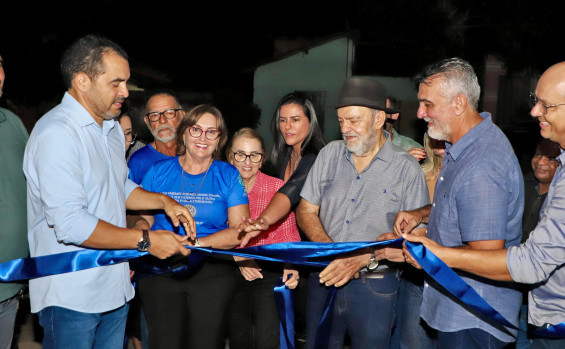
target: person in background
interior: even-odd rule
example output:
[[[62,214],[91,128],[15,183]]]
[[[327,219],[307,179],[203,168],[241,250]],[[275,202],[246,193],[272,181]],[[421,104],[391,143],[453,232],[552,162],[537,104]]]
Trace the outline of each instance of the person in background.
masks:
[[[401,348],[402,349],[431,349],[435,348],[435,336],[432,329],[420,318],[420,310],[423,298],[424,279],[425,273],[407,264],[402,266],[402,272],[396,308],[397,312],[396,328],[391,339],[391,349]],[[441,170],[444,152],[445,152],[445,141],[440,141],[430,138],[426,132],[424,135],[424,148],[427,155],[421,165],[426,181],[430,198],[430,202],[433,202],[434,192],[435,186]],[[390,238],[395,238],[395,236],[390,236]]]
[[[126,326],[126,335],[131,338],[133,345],[135,349],[139,349],[143,348],[141,338],[142,338],[141,325],[141,306],[137,293],[130,302],[130,306]],[[121,115],[116,118],[120,125],[124,134],[126,151],[126,157],[128,156],[130,147],[135,143],[136,133],[133,132],[131,119],[128,113],[122,111]],[[131,220],[127,217],[125,218],[128,222],[127,228],[134,228],[137,224],[129,224]],[[148,224],[143,226],[144,229],[149,229]],[[132,277],[135,271],[131,270]]]
[[[131,118],[129,114],[123,113],[116,119],[118,121],[121,127],[124,134],[125,139],[126,155],[127,153],[130,148],[135,142],[137,135],[133,130],[132,125]]]
[[[539,214],[549,190],[549,188],[559,164],[558,158],[561,153],[559,144],[548,139],[541,138],[537,143],[534,155],[531,160],[531,165],[532,171],[527,172],[524,176],[525,200],[524,212],[522,222],[522,238],[521,242],[525,242],[538,223],[539,219]]]
[[[421,165],[423,171],[426,179],[430,196],[430,201],[433,202],[435,190],[435,186],[442,168],[442,164],[445,151],[445,141],[433,139],[426,132],[424,135],[424,149],[428,155]]]
[[[28,139],[28,132],[19,118],[10,110],[0,107],[0,221],[3,225],[0,229],[0,263],[28,256],[26,208],[26,182],[22,167],[25,147]],[[0,283],[0,349],[10,349],[14,333],[15,323],[22,287],[20,283]],[[2,96],[5,79],[4,62],[3,58],[0,54],[0,99]]]
[[[552,180],[559,165],[558,158],[561,152],[559,144],[548,139],[542,137],[537,142],[535,151],[531,160],[531,165],[532,171],[528,171],[524,176],[525,201],[524,212],[522,219],[522,238],[521,242],[524,243],[535,228],[539,221],[541,209],[545,201]],[[530,347],[532,341],[526,331],[528,321],[527,317],[528,299],[528,292],[532,286],[529,285],[520,285],[523,293],[522,303],[519,316],[519,325],[522,330],[518,334],[516,344],[516,349],[525,349]]]
[[[232,248],[241,244],[239,228],[243,217],[249,217],[248,197],[238,170],[230,164],[217,160],[227,140],[227,129],[221,112],[215,107],[204,104],[195,107],[188,111],[179,124],[176,141],[178,155],[156,162],[149,168],[142,181],[143,188],[158,193],[165,193],[189,209],[196,221],[198,236],[191,244],[197,247]],[[147,262],[152,270],[163,270],[162,274],[139,278],[138,287],[148,326],[149,347],[170,349],[181,348],[195,348],[224,349],[227,332],[227,311],[235,286],[233,258],[222,255],[209,255],[194,251],[188,259],[171,259],[164,262],[150,258]],[[176,229],[165,215],[158,213],[152,216],[144,216],[153,229],[173,229],[179,236],[187,233],[180,227]]]
[[[310,169],[314,162],[318,153],[326,143],[319,125],[314,106],[304,93],[298,92],[293,92],[283,96],[278,103],[271,122],[271,132],[274,142],[271,154],[271,161],[274,166],[274,175],[285,182],[274,196],[267,207],[248,228],[247,233],[243,240],[244,244],[249,239],[269,229],[269,227],[288,215],[291,211],[295,212],[301,199],[300,193]],[[296,288],[295,315],[296,345],[304,346],[306,331],[306,300],[309,269],[298,266],[303,281]],[[309,240],[304,234],[299,228],[301,240]]]
[[[273,289],[281,276],[287,287],[293,289],[298,285],[299,273],[293,266],[270,262],[240,257],[234,257],[239,267],[236,272],[236,286],[230,306],[229,325],[229,345],[231,349],[272,348],[279,348],[279,320],[277,307],[273,295]],[[283,180],[263,174],[260,170],[266,159],[266,151],[263,139],[256,131],[250,128],[242,128],[234,133],[226,151],[226,157],[240,172],[249,199],[250,219],[256,219],[267,206],[275,194],[284,184]],[[291,211],[288,215],[259,235],[250,240],[246,247],[286,242],[292,242],[301,241],[293,212]]]
[[[390,136],[393,145],[397,146],[403,150],[408,152],[412,155],[419,161],[425,158],[426,154],[424,149],[421,144],[417,142],[411,138],[398,133],[394,126],[398,119],[400,115],[399,108],[399,104],[395,97],[388,95],[386,102],[386,107],[399,111],[395,113],[387,113],[387,118],[385,122],[384,130],[388,132]]]
[[[130,170],[129,177],[136,183],[140,183],[148,169],[157,161],[176,156],[176,132],[179,122],[185,114],[175,93],[168,89],[161,89],[150,92],[146,103],[144,121],[154,138],[152,142],[132,154],[128,162],[128,166]]]

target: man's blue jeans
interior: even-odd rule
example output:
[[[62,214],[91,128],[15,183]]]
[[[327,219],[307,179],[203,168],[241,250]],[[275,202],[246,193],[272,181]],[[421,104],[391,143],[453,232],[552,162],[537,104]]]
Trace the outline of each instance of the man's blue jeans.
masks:
[[[381,275],[381,278],[368,278],[362,273],[359,279],[352,279],[344,286],[338,289],[335,298],[331,328],[330,333],[326,334],[329,338],[329,349],[339,349],[343,348],[346,331],[351,339],[351,344],[353,349],[370,348],[388,348],[392,328],[395,316],[395,306],[399,282],[399,271],[390,273]],[[318,325],[329,288],[319,283],[319,273],[312,273],[309,279],[307,309],[307,348],[311,349],[315,348],[316,333]]]
[[[398,317],[396,323],[397,327],[395,330],[399,349],[434,349],[436,346],[435,339],[436,331],[429,327],[420,316],[421,307],[423,300],[423,290],[424,274],[423,270],[409,269],[404,271],[405,274],[401,277],[399,292],[399,296],[397,300],[397,311]]]
[[[108,312],[100,313],[84,313],[71,310],[65,308],[52,306],[45,308],[39,312],[39,321],[44,330],[43,349],[64,349],[68,348],[77,349],[122,349],[124,345],[124,341],[126,321],[129,305],[125,304],[124,306]]]

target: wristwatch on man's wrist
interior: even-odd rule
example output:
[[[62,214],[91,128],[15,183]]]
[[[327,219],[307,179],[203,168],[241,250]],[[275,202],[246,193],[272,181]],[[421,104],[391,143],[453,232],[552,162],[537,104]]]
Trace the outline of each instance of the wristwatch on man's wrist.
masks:
[[[150,245],[149,232],[147,229],[143,229],[142,232],[142,238],[138,241],[137,246],[137,250],[141,252],[147,252]]]
[[[370,260],[367,266],[366,267],[367,271],[372,272],[376,271],[379,265],[379,263],[375,258],[373,249],[371,249],[371,253]]]

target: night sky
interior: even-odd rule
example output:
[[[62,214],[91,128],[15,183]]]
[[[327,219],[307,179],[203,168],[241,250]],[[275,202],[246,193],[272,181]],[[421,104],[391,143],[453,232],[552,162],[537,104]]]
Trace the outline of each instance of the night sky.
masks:
[[[7,79],[0,104],[16,106],[20,115],[43,113],[53,100],[57,101],[64,91],[59,74],[59,59],[65,47],[84,34],[95,33],[110,37],[129,52],[131,66],[142,65],[165,71],[183,88],[205,92],[213,90],[223,84],[237,87],[240,71],[273,57],[273,40],[279,38],[316,40],[349,30],[360,30],[361,36],[357,46],[371,58],[358,62],[355,73],[411,76],[425,65],[441,58],[456,56],[466,58],[478,67],[488,53],[493,53],[506,63],[510,71],[532,70],[539,71],[565,58],[564,29],[560,12],[556,10],[561,1],[551,0],[530,1],[526,0],[473,1],[461,0],[352,0],[333,5],[326,1],[306,0],[228,2],[163,0],[157,1],[109,0],[87,1],[8,1],[0,4],[0,53],[4,57]]]

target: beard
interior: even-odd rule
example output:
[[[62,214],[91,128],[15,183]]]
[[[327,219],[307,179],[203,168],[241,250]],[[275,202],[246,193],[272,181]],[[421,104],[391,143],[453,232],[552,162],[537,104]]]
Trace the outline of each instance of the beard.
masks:
[[[449,141],[450,137],[451,131],[448,127],[437,124],[434,120],[434,125],[430,127],[429,125],[427,130],[428,136],[436,140],[443,141]]]
[[[354,132],[349,132],[343,135],[347,150],[354,154],[354,155],[359,157],[365,155],[371,151],[376,142],[377,137],[377,133],[372,133],[366,136],[361,136]],[[351,144],[346,140],[346,136],[355,136],[359,139],[355,144]]]
[[[159,141],[163,143],[166,143],[171,141],[175,139],[176,137],[176,128],[171,125],[167,124],[163,124],[158,126],[154,131],[154,129],[150,129],[151,132],[154,138]],[[171,131],[171,135],[164,137],[159,136],[159,133],[164,130],[166,130],[167,129]]]

